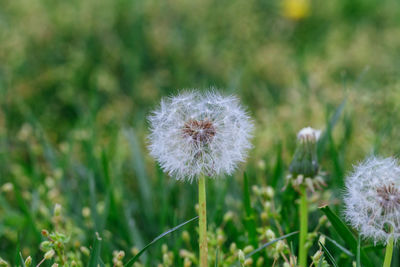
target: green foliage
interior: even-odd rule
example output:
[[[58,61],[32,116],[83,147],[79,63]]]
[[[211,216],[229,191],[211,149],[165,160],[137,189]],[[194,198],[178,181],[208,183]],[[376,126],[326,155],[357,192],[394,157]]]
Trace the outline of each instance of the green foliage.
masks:
[[[353,164],[372,152],[384,155],[400,156],[399,130],[400,111],[399,49],[400,4],[398,0],[310,1],[310,9],[300,18],[293,18],[284,10],[281,0],[189,1],[125,0],[45,1],[12,0],[0,2],[0,255],[2,265],[21,265],[31,255],[33,267],[43,259],[45,253],[53,249],[56,254],[41,266],[50,266],[54,263],[76,266],[125,264],[156,236],[196,216],[197,191],[194,185],[178,182],[164,174],[148,154],[146,147],[147,124],[146,115],[162,98],[184,88],[198,87],[203,90],[215,85],[226,93],[236,93],[248,108],[256,126],[250,159],[234,176],[207,182],[210,265],[228,266],[237,262],[239,249],[247,255],[257,250],[257,256],[245,259],[257,266],[271,266],[275,260],[280,265],[295,258],[298,244],[297,238],[276,242],[261,250],[256,248],[299,229],[298,194],[292,187],[285,187],[289,164],[295,151],[297,131],[308,125],[325,131],[317,146],[318,160],[327,186],[309,195],[309,232],[306,243],[310,256],[321,250],[316,239],[322,233],[328,237],[325,246],[338,266],[351,266],[359,254],[362,265],[379,266],[383,259],[383,249],[366,240],[361,244],[335,213],[340,210],[344,178]],[[196,266],[198,253],[196,225],[192,223],[182,232],[172,232],[156,243],[135,262],[136,266]],[[332,209],[323,208],[329,222],[317,208],[328,203]],[[61,214],[55,214],[54,208],[57,203],[62,207]],[[41,235],[41,229],[48,229],[49,237]],[[314,263],[325,267],[321,259]],[[330,260],[325,250],[324,259]],[[244,170],[248,177],[243,181]]]

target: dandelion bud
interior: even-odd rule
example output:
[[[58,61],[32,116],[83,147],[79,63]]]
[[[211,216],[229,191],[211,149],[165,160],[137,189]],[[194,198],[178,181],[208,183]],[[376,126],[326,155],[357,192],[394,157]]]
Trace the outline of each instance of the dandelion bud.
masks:
[[[44,258],[45,260],[49,260],[50,259],[55,255],[55,251],[53,250],[49,250],[49,251],[45,253]]]
[[[29,256],[25,259],[25,263],[24,261],[26,267],[30,267],[32,263],[32,258],[33,257]]]
[[[316,146],[318,139],[320,135],[320,131],[308,127],[302,129],[298,134],[298,141],[294,157],[290,165],[289,169],[293,177],[297,177],[298,175],[302,175],[307,178],[309,177],[313,177],[318,174],[319,164],[318,166]]]
[[[243,263],[244,265],[245,259],[245,255],[243,251],[239,249],[238,252],[238,259],[242,265]]]

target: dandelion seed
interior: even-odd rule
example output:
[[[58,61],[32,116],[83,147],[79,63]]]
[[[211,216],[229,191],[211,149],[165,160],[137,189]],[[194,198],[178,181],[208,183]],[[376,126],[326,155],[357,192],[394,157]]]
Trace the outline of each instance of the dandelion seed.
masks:
[[[233,96],[223,96],[216,92],[201,93],[196,91],[188,91],[175,96],[163,99],[159,107],[149,118],[151,133],[149,137],[150,144],[149,149],[152,156],[157,159],[164,171],[179,180],[190,180],[196,179],[201,175],[216,177],[225,174],[232,174],[236,168],[238,163],[244,161],[251,146],[249,141],[253,127],[252,123],[245,110],[241,107],[237,98]]]
[[[400,167],[397,160],[393,158],[370,157],[356,167],[352,173],[346,178],[346,191],[344,199],[345,207],[345,216],[347,220],[353,227],[357,229],[362,236],[366,238],[371,238],[375,243],[380,242],[387,244],[392,237],[396,242],[400,237]]]

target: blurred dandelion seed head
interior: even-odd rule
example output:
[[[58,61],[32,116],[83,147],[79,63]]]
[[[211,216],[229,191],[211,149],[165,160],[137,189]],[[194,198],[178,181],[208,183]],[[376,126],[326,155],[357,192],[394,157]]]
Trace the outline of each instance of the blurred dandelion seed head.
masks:
[[[319,130],[314,129],[310,127],[305,127],[298,132],[297,137],[300,142],[310,141],[311,142],[317,142],[321,135],[321,131]]]
[[[194,90],[184,92],[178,95],[162,99],[160,106],[149,116],[150,129],[149,142],[150,154],[158,161],[165,172],[179,180],[192,180],[203,174],[212,177],[216,177],[225,174],[232,174],[236,168],[238,163],[244,161],[251,146],[250,140],[253,128],[251,120],[247,113],[242,107],[235,96],[224,96],[214,91],[203,93]]]
[[[387,243],[392,235],[396,241],[400,236],[400,167],[397,160],[391,157],[387,158],[371,157],[355,167],[354,171],[346,178],[346,193],[344,198],[345,206],[345,216],[352,226],[358,230],[362,236],[373,239],[375,243],[380,242]]]

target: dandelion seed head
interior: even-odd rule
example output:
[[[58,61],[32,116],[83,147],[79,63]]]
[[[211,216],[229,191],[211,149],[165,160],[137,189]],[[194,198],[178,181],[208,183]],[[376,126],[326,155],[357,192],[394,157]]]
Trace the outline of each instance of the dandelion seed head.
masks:
[[[345,205],[345,216],[347,220],[352,226],[358,230],[363,237],[373,239],[375,243],[380,242],[387,243],[392,235],[395,240],[400,239],[400,167],[397,160],[393,158],[370,157],[355,167],[354,171],[346,178],[346,191],[344,199]]]
[[[253,128],[252,122],[246,111],[242,107],[235,96],[224,96],[214,91],[203,93],[194,90],[184,92],[174,96],[162,99],[160,106],[148,117],[150,125],[149,146],[150,154],[157,160],[164,171],[179,180],[187,180],[191,181],[203,174],[212,177],[216,177],[226,174],[231,175],[237,167],[238,163],[242,162],[246,159],[248,151],[251,147],[250,140]]]

